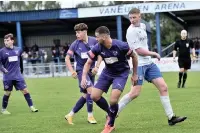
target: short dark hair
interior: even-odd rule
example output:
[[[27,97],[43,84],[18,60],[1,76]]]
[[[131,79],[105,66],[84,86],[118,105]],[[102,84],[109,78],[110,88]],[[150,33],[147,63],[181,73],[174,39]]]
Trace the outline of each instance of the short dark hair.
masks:
[[[5,39],[11,38],[9,39],[14,40],[14,35],[11,33],[7,34],[4,36],[4,40]]]
[[[76,24],[74,27],[74,31],[81,31],[88,30],[88,26],[84,23],[78,23],[80,24]]]
[[[137,8],[132,8],[129,12],[128,14],[139,14],[140,12],[141,11]]]
[[[98,27],[95,31],[95,33],[104,34],[110,35],[110,30],[105,26],[102,26]]]

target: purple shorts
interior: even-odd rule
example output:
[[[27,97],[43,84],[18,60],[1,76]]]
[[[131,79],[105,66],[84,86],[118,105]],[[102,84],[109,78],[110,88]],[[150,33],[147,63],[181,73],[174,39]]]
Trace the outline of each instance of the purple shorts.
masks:
[[[112,89],[117,89],[121,91],[123,91],[125,87],[129,74],[129,70],[125,71],[122,73],[118,75],[113,76],[105,73],[106,72],[102,72],[96,84],[95,83],[95,88],[99,89],[105,92],[106,93],[107,93],[111,84],[112,84]]]
[[[27,86],[25,82],[25,80],[5,80],[7,81],[3,81],[4,89],[4,91],[12,91],[13,90],[13,86],[14,86],[16,90],[25,90],[23,89],[27,88]]]
[[[95,77],[95,75],[94,77],[90,71],[87,75],[86,80],[87,78],[87,87],[85,88],[88,88],[94,85]],[[81,87],[82,73],[82,71],[79,71],[77,72],[79,85],[80,91],[80,92],[85,93],[87,93],[87,90]]]

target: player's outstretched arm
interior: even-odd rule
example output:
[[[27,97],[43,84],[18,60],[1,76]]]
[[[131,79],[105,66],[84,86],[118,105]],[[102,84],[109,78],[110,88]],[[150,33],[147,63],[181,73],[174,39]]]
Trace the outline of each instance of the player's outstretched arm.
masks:
[[[158,53],[150,51],[146,49],[139,47],[141,48],[138,48],[134,51],[138,52],[136,53],[142,56],[155,56],[159,61],[161,57],[160,56]]]
[[[156,56],[157,53],[155,52],[153,52],[143,48],[139,48],[134,51],[138,52],[136,53],[142,56]]]
[[[77,73],[75,72],[73,68],[70,60],[70,56],[68,55],[67,54],[65,59],[66,65],[69,70],[72,74],[72,77],[75,78],[77,77]]]
[[[131,79],[133,83],[131,84],[135,85],[138,79],[137,72],[138,62],[138,58],[135,52],[132,52],[131,56],[129,57],[132,57],[133,73],[133,74],[131,78]]]
[[[87,61],[84,66],[82,76],[81,87],[86,88],[87,86],[87,82],[86,77],[88,73],[90,68],[93,61],[93,59],[92,61],[89,57],[87,60]]]

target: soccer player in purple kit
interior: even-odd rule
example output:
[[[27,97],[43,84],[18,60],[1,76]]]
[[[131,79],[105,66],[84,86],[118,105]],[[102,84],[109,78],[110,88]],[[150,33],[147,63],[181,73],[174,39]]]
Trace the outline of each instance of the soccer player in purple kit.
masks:
[[[97,72],[101,62],[101,57],[99,57],[95,67],[95,61],[90,68],[90,71],[87,76],[88,83],[86,89],[82,88],[80,84],[81,83],[82,73],[83,68],[85,63],[86,62],[88,57],[87,53],[97,42],[95,38],[93,37],[88,36],[87,33],[88,28],[86,24],[84,23],[80,23],[76,25],[75,24],[74,31],[75,29],[77,39],[72,43],[67,53],[66,60],[66,65],[71,73],[72,73],[72,77],[76,79],[78,77],[80,92],[84,93],[83,94],[77,102],[73,109],[72,108],[71,112],[66,115],[65,118],[68,122],[68,123],[72,125],[74,124],[72,120],[75,113],[76,113],[83,107],[86,102],[87,104],[88,118],[88,122],[92,124],[96,124],[97,123],[94,117],[93,116],[93,102],[91,98],[90,97],[92,87],[94,83],[95,77],[95,75]],[[73,55],[74,56],[77,63],[76,66],[76,70],[74,70],[71,64],[70,59]]]
[[[97,82],[92,90],[91,97],[94,102],[102,109],[107,112],[108,116],[107,115],[107,120],[103,131],[101,132],[104,133],[108,133],[112,132],[115,128],[114,124],[116,115],[117,115],[118,109],[118,101],[127,81],[129,75],[130,69],[128,62],[128,57],[132,57],[133,70],[133,74],[131,78],[132,82],[136,84],[137,78],[137,57],[135,53],[130,49],[127,43],[117,40],[111,38],[110,36],[110,32],[108,28],[104,26],[100,26],[102,27],[97,28],[95,32],[95,35],[98,42],[98,44],[93,47],[91,51],[88,52],[89,57],[84,67],[83,72],[81,84],[82,88],[86,88],[88,82],[87,79],[87,74],[93,62],[97,57],[99,55],[101,56],[105,63],[105,67],[102,72]],[[112,83],[112,90],[110,98],[110,109],[107,102],[102,96],[103,92],[107,93],[108,89]]]
[[[2,102],[2,109],[1,113],[4,114],[11,114],[11,113],[7,111],[7,109],[9,98],[13,89],[13,85],[14,86],[16,90],[20,90],[23,93],[26,100],[31,111],[34,112],[38,112],[38,108],[37,110],[33,105],[33,103],[31,97],[24,79],[22,74],[23,70],[23,69],[20,64],[21,62],[22,64],[22,57],[21,59],[22,54],[22,50],[19,48],[14,46],[14,37],[11,33],[4,36],[4,40],[5,48],[4,46],[1,50],[0,48],[0,69],[3,73],[3,82],[5,94],[4,94]]]

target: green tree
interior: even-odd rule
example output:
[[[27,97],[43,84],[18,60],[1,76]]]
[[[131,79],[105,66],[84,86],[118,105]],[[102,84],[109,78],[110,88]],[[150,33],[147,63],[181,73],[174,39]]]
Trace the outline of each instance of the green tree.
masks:
[[[76,5],[76,8],[80,8],[93,7],[104,6],[104,2],[94,1],[90,1],[86,2],[80,3]]]
[[[1,11],[18,11],[33,10],[51,9],[56,9],[61,8],[61,6],[59,2],[53,1],[26,1],[28,2],[24,1],[13,1],[7,2],[1,1],[0,4]]]
[[[57,9],[61,8],[61,6],[59,2],[55,1],[48,1],[44,3],[44,9]]]

